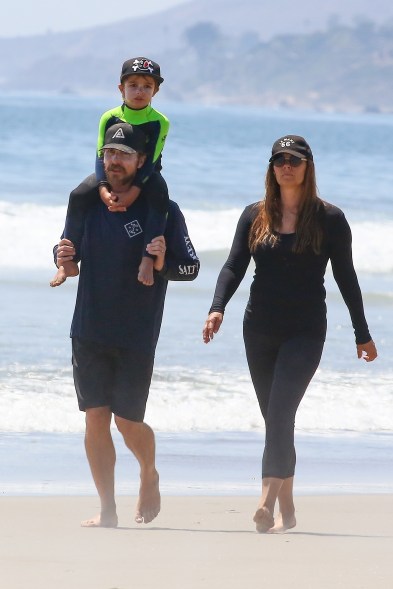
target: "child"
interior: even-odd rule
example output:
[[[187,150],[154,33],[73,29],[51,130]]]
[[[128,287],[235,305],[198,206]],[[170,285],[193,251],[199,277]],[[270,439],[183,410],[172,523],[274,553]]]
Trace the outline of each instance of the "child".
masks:
[[[163,234],[165,228],[169,197],[165,181],[161,175],[161,155],[169,127],[169,119],[151,107],[151,99],[158,91],[163,79],[160,74],[160,66],[155,62],[142,56],[124,61],[121,73],[119,88],[123,98],[123,104],[104,113],[100,118],[96,159],[96,177],[99,184],[100,196],[104,203],[113,210],[122,211],[116,207],[117,195],[111,192],[111,188],[105,177],[103,158],[101,153],[106,130],[115,123],[124,122],[140,126],[148,138],[146,148],[146,160],[138,172],[131,190],[133,196],[138,197],[142,187],[149,203],[149,212],[146,227],[143,256],[139,267],[138,280],[147,287],[153,284],[153,258],[147,253],[145,248],[152,238]],[[84,220],[89,203],[84,199],[78,198],[78,193],[75,189],[71,194],[68,208],[64,236],[72,241],[78,251],[82,239]],[[68,276],[76,276],[79,271],[76,262],[68,262],[59,268],[50,285],[54,287],[63,283]]]

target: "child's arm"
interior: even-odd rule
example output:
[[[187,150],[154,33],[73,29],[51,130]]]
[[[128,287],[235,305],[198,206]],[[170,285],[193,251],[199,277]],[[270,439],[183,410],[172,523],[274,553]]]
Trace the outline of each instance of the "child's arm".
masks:
[[[110,183],[107,181],[103,161],[102,148],[104,144],[105,132],[112,117],[108,115],[108,111],[101,116],[99,124],[96,153],[95,170],[96,179],[98,184],[100,197],[104,204],[109,208],[113,202],[112,199]]]
[[[95,172],[97,181],[99,188],[99,193],[101,199],[108,208],[111,204],[111,192],[110,185],[106,178],[104,167],[102,152],[102,147],[104,143],[104,138],[106,125],[106,121],[103,116],[100,120],[99,127],[96,156],[95,167]]]
[[[169,119],[157,111],[154,111],[157,118],[154,120],[150,120],[147,124],[146,132],[148,136],[148,140],[146,148],[146,158],[144,164],[137,172],[134,182],[135,185],[141,188],[145,185],[154,171],[160,172],[161,168],[161,156],[169,129]],[[144,125],[142,127],[145,132]]]
[[[98,183],[100,196],[106,206],[110,206],[111,192],[110,185],[106,178],[103,161],[103,157],[97,154],[96,157],[95,171],[97,182]]]

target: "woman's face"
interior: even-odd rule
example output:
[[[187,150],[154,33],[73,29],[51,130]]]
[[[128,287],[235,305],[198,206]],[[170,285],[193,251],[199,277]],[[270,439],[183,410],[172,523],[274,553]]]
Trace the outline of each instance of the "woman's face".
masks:
[[[299,187],[303,184],[306,170],[307,168],[307,161],[300,158],[296,158],[288,153],[283,153],[279,155],[281,156],[276,158],[276,163],[273,159],[273,172],[280,187]]]

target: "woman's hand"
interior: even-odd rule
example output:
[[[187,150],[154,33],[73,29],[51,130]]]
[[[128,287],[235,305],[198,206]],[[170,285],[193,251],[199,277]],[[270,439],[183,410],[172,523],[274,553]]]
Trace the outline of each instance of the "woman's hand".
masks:
[[[213,312],[209,314],[209,315],[204,325],[203,332],[203,339],[204,343],[208,343],[213,340],[214,336],[219,330],[221,326],[223,319],[223,313],[219,312]]]
[[[359,359],[363,359],[367,362],[370,362],[376,359],[378,355],[377,350],[375,344],[372,339],[368,342],[363,344],[357,344],[357,355]]]
[[[154,269],[159,272],[164,266],[166,247],[165,237],[161,235],[154,238],[152,240],[146,247],[146,251],[150,254],[155,256],[154,265]]]

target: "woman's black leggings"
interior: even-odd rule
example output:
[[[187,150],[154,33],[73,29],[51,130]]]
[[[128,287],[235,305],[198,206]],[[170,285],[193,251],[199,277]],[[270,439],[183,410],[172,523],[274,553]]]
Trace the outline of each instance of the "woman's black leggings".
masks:
[[[280,337],[268,336],[254,332],[245,324],[243,330],[247,359],[251,376],[265,424],[266,432],[264,452],[262,462],[262,478],[275,477],[284,479],[293,476],[295,471],[296,457],[294,442],[294,428],[296,411],[307,388],[320,362],[324,341],[315,337],[304,335],[298,335],[287,337]]]

